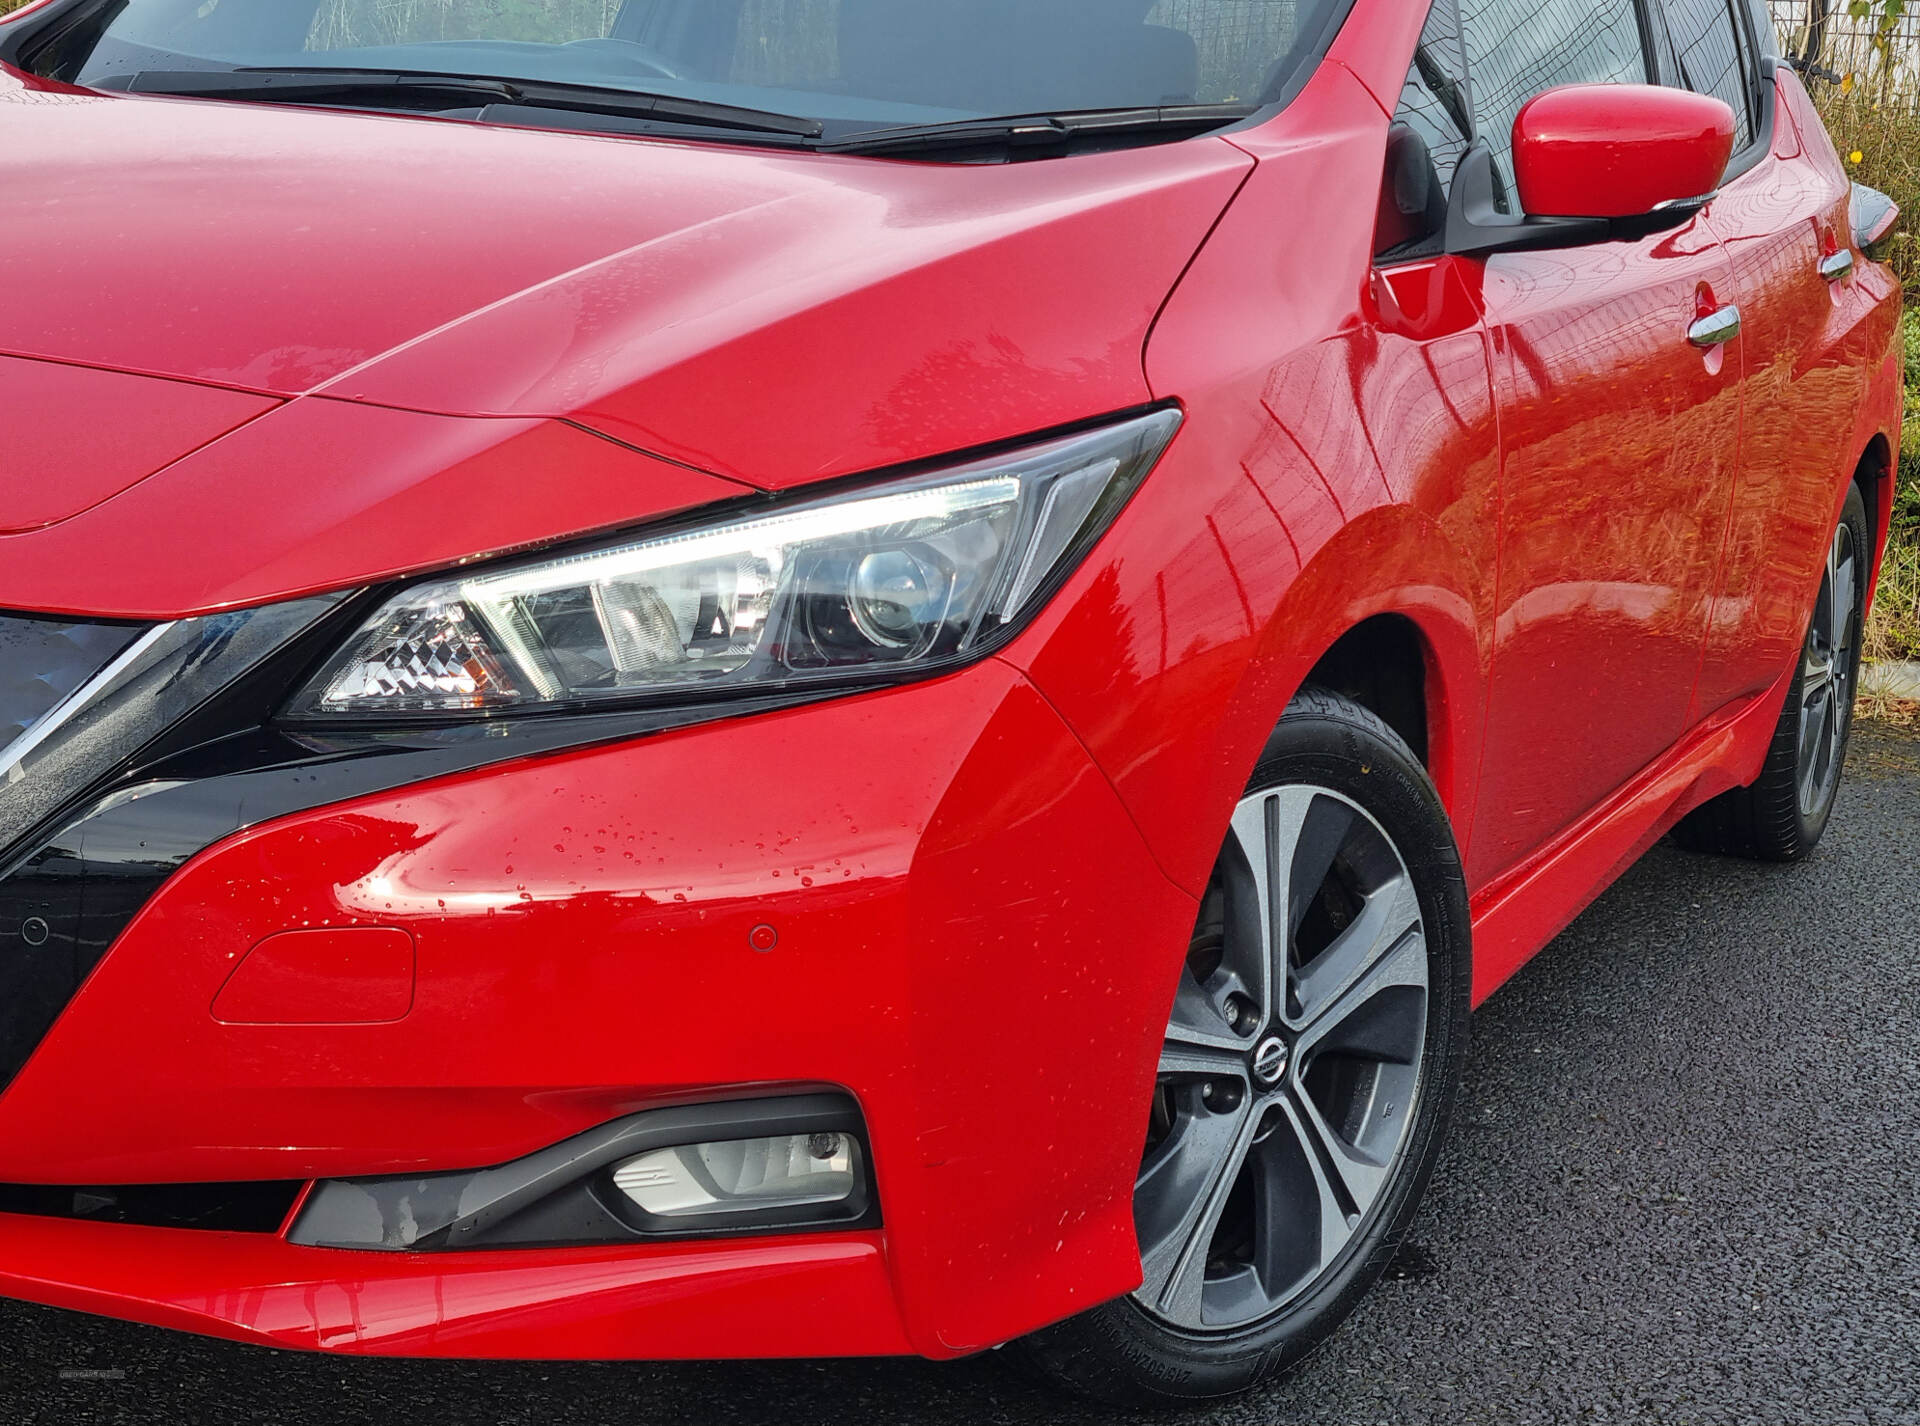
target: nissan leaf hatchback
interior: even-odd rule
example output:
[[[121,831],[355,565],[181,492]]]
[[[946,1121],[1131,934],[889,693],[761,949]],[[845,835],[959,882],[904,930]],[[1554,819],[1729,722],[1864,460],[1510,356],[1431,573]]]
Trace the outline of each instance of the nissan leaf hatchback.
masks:
[[[1656,839],[1765,860],[1808,856],[1834,808],[1898,435],[1897,282],[1870,254],[1893,214],[1853,195],[1821,123],[1748,0],[37,0],[0,25],[0,740],[0,1292],[284,1348],[447,1357],[644,1358],[1021,1351],[1069,1387],[1134,1404],[1228,1393],[1284,1372],[1335,1327],[1395,1255],[1435,1162],[1461,1070],[1470,1013]]]

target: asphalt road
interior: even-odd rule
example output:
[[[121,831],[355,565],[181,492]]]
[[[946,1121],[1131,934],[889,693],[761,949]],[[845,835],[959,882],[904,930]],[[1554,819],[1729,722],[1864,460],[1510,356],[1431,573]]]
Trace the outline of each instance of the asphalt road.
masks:
[[[1820,855],[1802,868],[1755,868],[1658,849],[1478,1015],[1462,1110],[1432,1193],[1395,1274],[1292,1383],[1261,1396],[1173,1419],[1193,1422],[1672,1421],[1920,1422],[1920,740],[1862,730],[1843,803]],[[1114,1420],[1047,1395],[988,1359],[944,1366],[902,1362],[648,1367],[349,1362],[272,1353],[0,1303],[0,1422],[240,1421],[417,1423],[908,1422],[927,1425]]]

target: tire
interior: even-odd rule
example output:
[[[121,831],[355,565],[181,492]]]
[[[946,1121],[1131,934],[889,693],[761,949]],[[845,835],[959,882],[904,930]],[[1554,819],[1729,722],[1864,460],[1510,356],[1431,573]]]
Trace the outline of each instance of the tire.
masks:
[[[1397,1254],[1430,1176],[1455,1099],[1468,1033],[1470,926],[1465,883],[1450,824],[1429,777],[1403,741],[1372,713],[1333,693],[1307,688],[1289,706],[1256,767],[1205,898],[1164,1046],[1135,1204],[1147,1280],[1138,1292],[1017,1342],[1011,1349],[1055,1383],[1109,1404],[1161,1408],[1242,1392],[1286,1374],[1343,1321]],[[1284,957],[1271,951],[1278,916],[1255,865],[1286,868]]]
[[[1858,486],[1851,487],[1831,544],[1809,630],[1761,775],[1752,785],[1722,795],[1688,815],[1675,829],[1674,839],[1688,850],[1765,861],[1798,862],[1811,854],[1826,829],[1838,797],[1851,730],[1860,663],[1871,540],[1865,504]]]

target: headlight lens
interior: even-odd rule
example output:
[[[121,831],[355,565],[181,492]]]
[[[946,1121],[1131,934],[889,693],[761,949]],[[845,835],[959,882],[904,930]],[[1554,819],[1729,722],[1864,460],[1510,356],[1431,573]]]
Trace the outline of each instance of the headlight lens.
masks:
[[[784,686],[936,669],[982,651],[1032,612],[1123,506],[1178,429],[1179,413],[1165,410],[1110,427],[887,486],[649,538],[426,582],[400,593],[375,612],[291,704],[292,716],[368,716],[511,712]]]

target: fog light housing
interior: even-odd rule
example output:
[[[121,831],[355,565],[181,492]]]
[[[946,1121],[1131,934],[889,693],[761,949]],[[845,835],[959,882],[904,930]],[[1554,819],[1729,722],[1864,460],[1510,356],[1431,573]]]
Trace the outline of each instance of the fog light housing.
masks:
[[[859,1108],[844,1092],[818,1092],[642,1111],[516,1159],[484,1170],[315,1182],[287,1236],[300,1246],[407,1252],[535,1247],[870,1228],[881,1222],[871,1154]]]
[[[668,1219],[694,1216],[719,1219],[735,1215],[850,1204],[864,1181],[859,1144],[850,1133],[818,1132],[702,1143],[652,1150],[617,1165],[612,1176],[615,1186],[646,1214]]]

